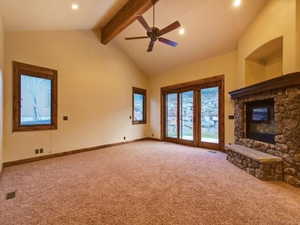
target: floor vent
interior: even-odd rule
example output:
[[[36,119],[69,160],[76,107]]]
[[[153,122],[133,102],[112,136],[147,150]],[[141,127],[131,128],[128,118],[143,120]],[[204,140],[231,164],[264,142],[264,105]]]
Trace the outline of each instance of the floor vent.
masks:
[[[216,154],[218,152],[214,151],[208,151],[209,153]]]
[[[9,192],[11,193],[7,193],[6,196],[6,200],[14,199],[16,196],[16,192]]]

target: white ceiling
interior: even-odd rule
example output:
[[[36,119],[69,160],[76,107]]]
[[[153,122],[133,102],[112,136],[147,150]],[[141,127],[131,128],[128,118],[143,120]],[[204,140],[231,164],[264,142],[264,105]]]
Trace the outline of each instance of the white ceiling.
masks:
[[[186,30],[185,36],[180,36],[177,31],[171,33],[164,36],[179,43],[178,47],[174,48],[158,43],[156,45],[152,53],[147,53],[146,50],[148,44],[148,40],[125,41],[123,37],[144,35],[145,32],[139,23],[135,22],[119,35],[113,42],[117,44],[144,72],[150,75],[161,73],[173,67],[200,59],[206,58],[232,50],[236,48],[238,39],[242,34],[246,27],[250,24],[268,0],[242,0],[244,4],[239,8],[232,8],[232,0],[160,0],[157,4],[157,26],[162,28],[178,19]],[[61,30],[84,29],[91,29],[97,25],[103,25],[113,16],[115,12],[125,4],[128,0],[22,0],[0,0],[0,14],[3,15],[6,30]],[[80,7],[79,11],[72,11],[70,8],[73,2],[79,3]],[[152,13],[150,9],[144,16],[150,24],[152,18]]]

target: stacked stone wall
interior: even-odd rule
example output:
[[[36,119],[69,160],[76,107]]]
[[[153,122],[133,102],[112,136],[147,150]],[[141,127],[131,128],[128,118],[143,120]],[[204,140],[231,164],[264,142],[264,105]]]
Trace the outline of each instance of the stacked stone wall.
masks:
[[[295,186],[300,187],[300,88],[289,88],[285,89],[275,90],[237,99],[235,102],[235,143],[280,157],[283,159],[283,179],[288,183]],[[278,129],[275,139],[275,144],[271,144],[246,138],[246,103],[260,100],[264,100],[274,98],[274,105],[275,121]]]

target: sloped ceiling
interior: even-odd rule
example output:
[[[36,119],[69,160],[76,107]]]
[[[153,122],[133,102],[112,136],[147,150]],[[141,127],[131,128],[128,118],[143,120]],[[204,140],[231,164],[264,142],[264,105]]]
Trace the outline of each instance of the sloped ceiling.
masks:
[[[247,26],[251,23],[268,0],[242,0],[242,6],[239,8],[232,8],[232,0],[160,0],[157,4],[157,15],[156,20],[157,26],[162,28],[178,19],[186,31],[185,35],[181,36],[175,31],[164,36],[178,42],[179,46],[174,48],[158,43],[152,53],[147,53],[146,50],[148,44],[148,40],[126,41],[123,39],[128,36],[144,35],[145,32],[139,23],[135,22],[120,34],[113,42],[121,48],[146,74],[153,75],[161,73],[173,67],[226,52],[236,48],[238,40]],[[73,2],[72,0],[28,0],[24,1],[16,0],[0,0],[0,13],[4,18],[4,23],[6,30],[14,31],[19,30],[60,30],[91,29],[95,27],[104,25],[128,0],[73,0],[80,5],[79,11],[73,11],[69,8]],[[144,15],[149,23],[152,21],[152,11],[150,10]]]
[[[87,29],[91,29],[98,25],[104,25],[115,13],[118,10],[128,1],[126,0],[0,0],[0,13],[4,18],[5,29],[10,31],[27,30],[66,30]],[[76,11],[71,10],[72,3],[79,3],[80,9]]]
[[[227,52],[236,48],[238,40],[246,28],[254,19],[266,3],[264,0],[244,0],[241,8],[234,8],[232,5],[232,0],[190,0],[186,1],[178,0],[161,0],[157,3],[156,12],[156,22],[158,27],[162,28],[178,19],[186,31],[185,35],[181,36],[175,31],[169,34],[165,35],[165,37],[178,42],[179,46],[175,48],[170,47],[161,43],[157,43],[153,52],[149,53],[146,52],[148,40],[125,41],[124,38],[130,36],[144,35],[145,33],[140,24],[136,22],[130,26],[115,39],[115,41],[141,68],[145,72],[151,75],[159,74],[173,67],[197,60],[202,59]],[[152,13],[150,9],[144,16],[150,24],[152,20]]]

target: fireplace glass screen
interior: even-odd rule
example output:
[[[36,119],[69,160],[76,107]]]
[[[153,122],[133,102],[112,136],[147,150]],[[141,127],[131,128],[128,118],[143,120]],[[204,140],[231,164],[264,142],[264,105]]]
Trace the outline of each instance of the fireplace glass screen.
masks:
[[[246,118],[247,138],[256,140],[269,143],[275,143],[275,137],[277,133],[277,126],[274,117],[274,101],[273,99],[269,99],[267,100],[250,102],[246,104],[246,109],[247,113]]]
[[[269,108],[267,107],[261,107],[255,108],[256,107],[252,108],[252,115],[251,117],[253,122],[268,122],[269,120]]]

